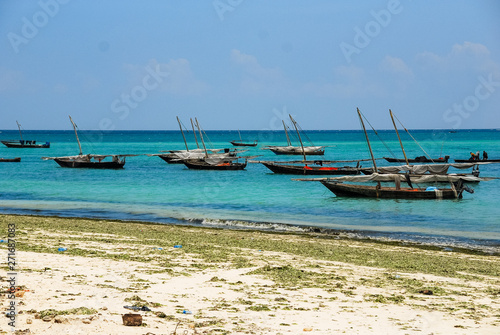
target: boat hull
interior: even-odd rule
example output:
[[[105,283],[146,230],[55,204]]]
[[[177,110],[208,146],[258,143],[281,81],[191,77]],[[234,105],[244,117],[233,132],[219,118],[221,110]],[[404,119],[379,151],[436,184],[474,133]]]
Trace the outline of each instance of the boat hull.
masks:
[[[51,143],[47,142],[43,144],[37,144],[33,142],[35,141],[22,141],[18,140],[20,141],[1,141],[1,143],[10,148],[50,148],[50,144]]]
[[[496,159],[478,160],[460,159],[455,159],[454,161],[457,163],[473,163],[478,162],[476,163],[487,162],[500,162],[500,159]]]
[[[17,158],[0,158],[0,162],[21,162],[21,158],[19,157],[15,157]]]
[[[429,159],[423,156],[422,157],[418,157],[414,159],[408,159],[409,164],[410,163],[447,163],[449,159],[449,156],[442,157],[434,159]],[[387,157],[383,157],[387,162],[396,163],[406,163],[406,159],[400,159]]]
[[[157,156],[159,157],[163,160],[169,164],[183,164],[182,160],[178,159],[180,158],[172,154],[167,154],[165,155],[161,155]]]
[[[299,148],[289,149],[274,148],[270,148],[268,149],[277,155],[303,155],[303,151]],[[324,149],[321,149],[317,150],[306,150],[305,154],[308,156],[313,155],[324,155],[325,151]]]
[[[204,161],[200,160],[184,160],[183,162],[185,166],[189,168],[189,169],[202,170],[242,170],[246,168],[247,163],[227,163],[215,165],[209,164]]]
[[[77,168],[100,169],[122,169],[126,163],[122,161],[118,162],[96,162],[90,161],[90,162],[70,160],[54,159],[54,161],[62,167],[67,168]]]
[[[230,143],[234,146],[238,146],[253,147],[257,146],[257,142],[251,143],[247,143],[235,141],[230,141]]]
[[[397,190],[393,187],[390,188],[384,187],[361,185],[346,184],[337,182],[321,181],[321,183],[337,196],[342,197],[374,198],[395,199],[455,199],[459,197],[456,191],[449,189],[443,189],[435,191],[424,191],[419,189],[403,188]]]
[[[273,172],[279,174],[309,175],[355,175],[359,174],[359,170],[355,168],[345,167],[341,167],[337,168],[333,167],[304,166],[293,165],[277,164],[269,162],[261,163]]]

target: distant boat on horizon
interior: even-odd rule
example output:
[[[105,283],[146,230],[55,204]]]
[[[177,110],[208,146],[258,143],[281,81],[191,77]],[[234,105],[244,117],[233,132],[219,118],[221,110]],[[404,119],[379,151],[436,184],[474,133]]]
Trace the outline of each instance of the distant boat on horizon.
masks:
[[[35,140],[24,140],[23,137],[22,133],[21,126],[17,120],[16,121],[16,122],[18,126],[20,136],[20,140],[7,140],[1,141],[1,143],[10,148],[50,148],[50,142],[46,142],[42,144],[37,144]]]

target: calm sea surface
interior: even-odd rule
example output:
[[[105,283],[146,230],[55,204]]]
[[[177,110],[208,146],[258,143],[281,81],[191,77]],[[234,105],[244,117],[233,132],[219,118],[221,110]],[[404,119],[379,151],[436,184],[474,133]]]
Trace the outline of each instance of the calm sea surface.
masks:
[[[476,190],[474,194],[464,193],[464,198],[459,200],[386,200],[338,198],[318,182],[293,182],[290,175],[275,175],[260,164],[248,164],[245,171],[201,171],[189,170],[183,165],[169,165],[159,158],[142,155],[128,158],[124,170],[101,170],[60,168],[54,161],[41,160],[41,156],[61,156],[79,154],[73,131],[24,131],[24,138],[51,142],[51,149],[11,149],[0,145],[0,158],[22,157],[22,163],[0,163],[0,213],[69,216],[151,221],[155,222],[264,229],[281,229],[298,230],[309,226],[349,232],[355,235],[413,241],[423,243],[500,250],[500,179],[471,186]],[[490,158],[500,158],[500,130],[460,130],[456,132],[419,130],[410,132],[418,141],[419,146],[406,134],[402,135],[407,155],[413,157],[424,155],[420,145],[433,157],[448,155],[453,158],[467,159],[472,152],[487,150]],[[184,149],[182,137],[178,131],[128,131],[102,132],[80,131],[80,137],[84,153],[105,154],[153,154],[161,150]],[[369,155],[363,133],[359,131],[307,131],[307,136],[314,144],[328,146],[324,159],[339,160],[368,159]],[[285,145],[286,139],[282,131],[241,131],[243,140],[259,140],[258,148],[249,148],[248,155],[263,155],[257,159],[270,160],[300,159],[300,156],[277,156],[267,150],[260,150],[263,145]],[[403,157],[394,131],[380,131],[378,135],[370,134],[375,157]],[[207,131],[211,147],[231,147],[228,141],[239,139],[237,131]],[[480,167],[481,176],[500,177],[500,163]],[[5,131],[0,132],[0,140],[18,139],[17,131]],[[187,137],[191,148],[196,148],[191,132]],[[389,165],[383,160],[379,160],[378,165]],[[362,166],[371,166],[370,162],[363,162]],[[459,172],[451,168],[449,172]]]

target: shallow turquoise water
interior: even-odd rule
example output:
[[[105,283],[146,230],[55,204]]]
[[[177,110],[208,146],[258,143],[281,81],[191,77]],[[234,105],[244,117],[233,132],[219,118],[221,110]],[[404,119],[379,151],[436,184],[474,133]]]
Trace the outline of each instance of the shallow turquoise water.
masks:
[[[361,235],[413,240],[425,243],[437,243],[500,247],[500,180],[471,185],[476,190],[474,194],[464,193],[464,199],[430,201],[358,199],[337,198],[319,183],[291,181],[291,175],[274,175],[260,164],[249,164],[245,171],[190,171],[182,165],[169,165],[159,158],[146,156],[128,157],[124,170],[61,169],[54,161],[41,161],[40,156],[73,155],[79,153],[73,131],[25,131],[23,137],[41,142],[51,141],[51,149],[18,149],[0,148],[0,157],[22,157],[22,163],[0,163],[0,212],[142,220],[158,222],[282,229],[293,229],[297,226],[325,228],[348,231]],[[180,132],[138,131],[117,132],[80,132],[84,153],[105,154],[109,153],[134,154],[156,153],[160,150],[183,149],[184,145]],[[452,158],[468,158],[470,151],[488,151],[490,158],[500,158],[500,131],[493,130],[471,131],[462,130],[455,133],[444,131],[412,131],[412,134],[432,157],[448,155]],[[324,159],[349,160],[369,157],[363,133],[359,131],[308,131],[307,136],[317,145],[328,145]],[[244,140],[259,139],[259,146],[248,150],[249,155],[263,155],[257,159],[277,160],[300,159],[300,156],[277,156],[261,147],[265,145],[285,145],[284,132],[258,131],[241,131]],[[370,135],[375,156],[403,157],[394,131],[380,131],[379,135],[384,144],[374,135]],[[237,131],[208,131],[208,136],[213,147],[230,147],[228,141],[238,139]],[[402,134],[408,157],[422,156],[423,152],[411,138]],[[500,177],[500,163],[481,167],[481,176]],[[17,138],[17,131],[1,131],[0,140]],[[193,139],[189,144],[194,149],[195,144]],[[364,162],[363,166],[371,166],[369,162]],[[378,164],[387,165],[382,159]]]

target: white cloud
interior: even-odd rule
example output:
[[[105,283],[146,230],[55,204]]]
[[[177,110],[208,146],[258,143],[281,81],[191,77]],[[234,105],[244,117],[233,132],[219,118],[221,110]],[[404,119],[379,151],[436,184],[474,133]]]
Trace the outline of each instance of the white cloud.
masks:
[[[500,65],[491,59],[491,55],[489,49],[484,45],[467,41],[462,44],[455,44],[451,49],[449,53],[445,55],[440,55],[430,52],[423,52],[416,55],[416,60],[424,70],[448,72],[451,71],[463,71],[489,73],[496,75],[500,75]]]
[[[373,81],[363,68],[352,66],[340,66],[334,69],[332,82],[320,84],[316,83],[308,83],[303,86],[303,91],[312,95],[320,97],[343,98],[362,98],[376,96],[383,96],[385,91],[381,85]]]
[[[243,53],[238,50],[234,49],[231,51],[230,58],[231,62],[237,66],[242,70],[242,76],[240,84],[240,87],[243,92],[252,94],[257,93],[272,94],[270,95],[281,94],[290,94],[292,90],[289,80],[285,77],[280,69],[276,68],[266,68],[260,65],[256,57],[255,56]]]
[[[190,63],[188,60],[182,58],[178,59],[172,59],[165,63],[159,63],[156,59],[152,59],[145,65],[126,64],[124,65],[129,77],[130,85],[141,85],[147,76],[151,76],[151,72],[157,73],[158,82],[159,84],[158,89],[171,94],[185,96],[198,95],[208,90],[208,85],[196,78],[191,68]]]
[[[19,89],[23,86],[23,82],[25,81],[24,77],[22,73],[18,71],[9,70],[4,68],[0,68],[0,92],[16,90]]]
[[[412,71],[406,64],[402,59],[396,57],[392,57],[388,55],[382,60],[381,64],[381,68],[383,71],[398,75],[405,77],[413,77],[413,73]]]

